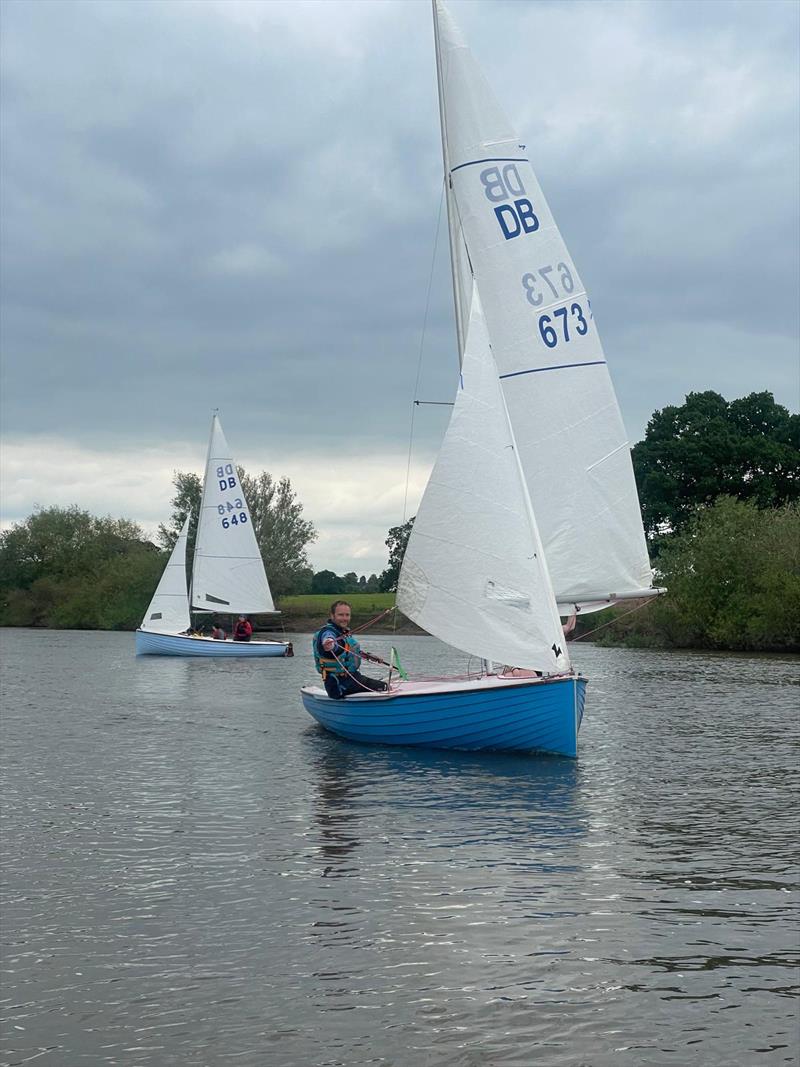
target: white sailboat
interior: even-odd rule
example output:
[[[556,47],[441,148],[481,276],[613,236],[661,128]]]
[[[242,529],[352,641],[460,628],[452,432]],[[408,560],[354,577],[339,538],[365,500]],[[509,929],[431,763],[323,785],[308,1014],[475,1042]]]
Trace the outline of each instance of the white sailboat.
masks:
[[[333,701],[317,685],[302,689],[303,703],[312,716],[335,733],[354,740],[453,748],[551,752],[575,756],[587,681],[572,670],[558,614],[597,610],[619,600],[655,595],[628,447],[588,297],[545,201],[526,154],[494,98],[443,1],[432,0],[456,321],[462,372],[451,420],[416,518],[400,573],[397,606],[404,614],[449,645],[485,661],[480,678],[402,681],[385,694],[367,693]],[[507,665],[493,672],[491,662]]]
[[[192,573],[191,594],[187,593],[186,558],[187,535],[190,516],[186,519],[150,605],[136,634],[136,654],[183,656],[285,656],[291,645],[283,641],[233,641],[191,636],[184,633],[190,626],[190,609],[227,615],[274,613],[275,609],[263,562],[253,529],[250,513],[239,480],[238,471],[216,413],[212,423],[196,537]]]

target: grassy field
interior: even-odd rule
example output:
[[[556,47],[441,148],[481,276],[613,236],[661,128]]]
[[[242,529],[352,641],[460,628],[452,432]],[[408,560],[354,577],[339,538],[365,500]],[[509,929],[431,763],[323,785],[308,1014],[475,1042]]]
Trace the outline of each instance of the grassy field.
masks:
[[[302,595],[283,597],[277,606],[279,610],[288,615],[300,616],[315,615],[326,616],[331,603],[337,599],[347,600],[351,604],[354,615],[376,614],[394,606],[395,593],[354,593],[337,596],[329,594]]]

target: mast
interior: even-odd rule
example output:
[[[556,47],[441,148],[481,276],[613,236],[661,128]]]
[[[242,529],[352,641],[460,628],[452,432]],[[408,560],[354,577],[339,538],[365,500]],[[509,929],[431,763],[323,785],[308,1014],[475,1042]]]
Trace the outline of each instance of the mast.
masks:
[[[191,613],[193,607],[194,581],[198,551],[201,536],[207,485],[207,477],[209,461],[214,435],[214,431],[218,408],[214,408],[204,471],[199,511],[198,516],[192,562],[192,568],[189,587],[189,608]]]
[[[451,269],[459,362],[459,368],[463,363],[466,329],[465,331],[465,316],[458,279],[457,265],[459,253],[456,237],[460,227],[452,191],[447,136],[442,65],[441,61],[440,38],[437,5],[437,0],[432,0],[432,7],[434,34],[442,151],[447,211]]]

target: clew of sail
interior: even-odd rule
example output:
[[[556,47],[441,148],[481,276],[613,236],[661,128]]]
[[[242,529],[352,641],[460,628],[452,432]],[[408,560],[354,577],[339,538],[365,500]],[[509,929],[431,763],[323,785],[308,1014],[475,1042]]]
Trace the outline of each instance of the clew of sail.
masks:
[[[274,604],[236,465],[218,419],[214,414],[207,459],[193,564],[191,602],[194,609],[236,614],[255,614],[275,611]]]
[[[462,375],[451,419],[416,517],[403,562],[398,585],[397,606],[405,615],[446,643],[475,656],[550,673],[569,669],[569,660],[547,568],[518,457],[476,287],[473,296],[465,347]]]
[[[186,559],[187,540],[191,514],[188,514],[141,625],[139,629],[159,633],[177,633],[187,630],[190,624],[187,590]]]
[[[443,113],[451,193],[483,307],[492,348],[557,599],[563,614],[575,607],[596,611],[614,600],[653,595],[652,578],[626,435],[587,294],[550,211],[524,150],[442,1],[435,0]]]

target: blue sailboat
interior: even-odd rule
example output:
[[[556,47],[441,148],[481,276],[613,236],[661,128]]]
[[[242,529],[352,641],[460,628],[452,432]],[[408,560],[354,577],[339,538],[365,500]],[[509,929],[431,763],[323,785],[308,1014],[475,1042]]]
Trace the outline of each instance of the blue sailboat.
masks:
[[[587,683],[572,667],[559,615],[598,610],[617,601],[655,595],[626,436],[586,291],[545,201],[525,149],[503,113],[442,0],[432,0],[457,339],[462,368],[452,416],[411,533],[398,583],[397,608],[429,633],[484,662],[480,677],[400,680],[385,693],[364,693],[333,701],[319,685],[301,690],[305,709],[328,730],[351,740],[442,748],[547,753],[576,757]]]

